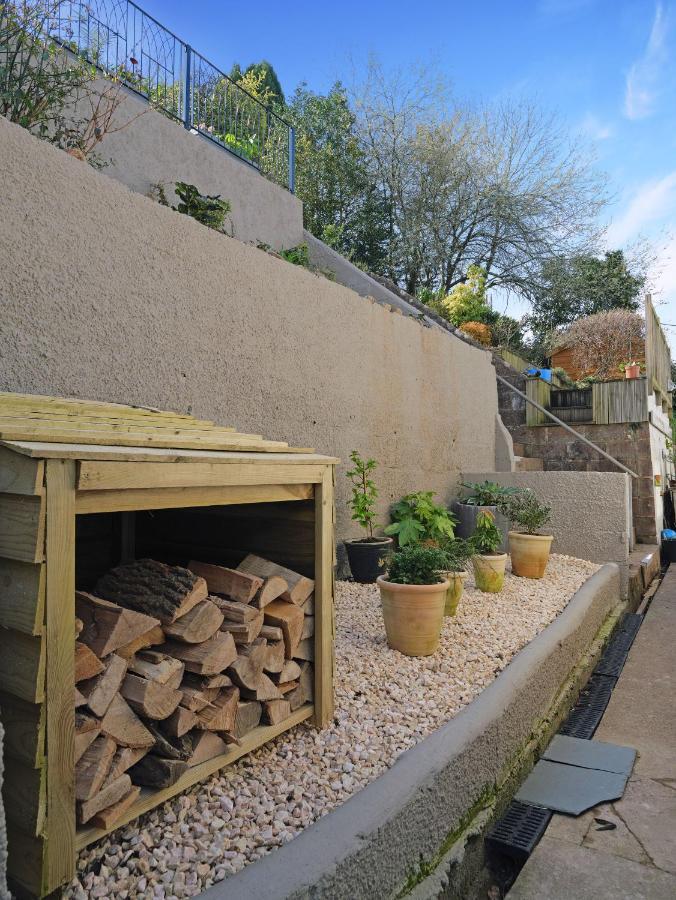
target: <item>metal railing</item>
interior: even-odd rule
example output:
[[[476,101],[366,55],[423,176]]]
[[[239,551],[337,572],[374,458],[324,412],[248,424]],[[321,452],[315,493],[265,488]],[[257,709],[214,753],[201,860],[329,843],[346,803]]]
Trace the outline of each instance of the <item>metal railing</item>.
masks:
[[[272,180],[294,192],[295,146],[294,129],[271,108],[260,101],[130,0],[63,0],[57,3],[50,27],[50,36],[69,49],[118,79],[128,88],[146,99],[155,108],[250,164]]]

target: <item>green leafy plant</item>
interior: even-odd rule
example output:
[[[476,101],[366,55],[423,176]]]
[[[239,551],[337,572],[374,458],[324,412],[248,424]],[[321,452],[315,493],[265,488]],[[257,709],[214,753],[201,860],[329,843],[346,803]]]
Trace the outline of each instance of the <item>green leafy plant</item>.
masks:
[[[461,502],[468,505],[479,506],[499,506],[510,496],[520,492],[520,488],[505,486],[487,480],[481,483],[469,483],[461,482],[461,487],[470,493]]]
[[[534,492],[530,490],[526,490],[510,498],[504,507],[504,511],[512,524],[515,528],[528,534],[535,534],[551,520],[551,506],[540,502]]]
[[[475,552],[471,541],[459,538],[453,538],[455,539],[442,542],[441,547],[446,555],[447,559],[447,566],[445,571],[457,572],[461,572],[466,569],[467,564]]]
[[[214,230],[222,231],[225,219],[231,209],[230,203],[226,200],[222,200],[220,195],[202,195],[196,186],[188,183],[175,182],[175,191],[180,201],[174,209],[179,212],[190,216],[199,222]]]
[[[291,263],[309,269],[311,268],[308,245],[305,242],[295,247],[280,251],[280,255],[286,260]]]
[[[492,512],[488,510],[484,510],[479,513],[475,531],[470,540],[474,552],[483,555],[494,555],[502,543],[503,535],[495,523],[495,518]]]
[[[433,503],[434,491],[418,491],[406,495],[391,507],[392,524],[385,528],[386,535],[396,535],[400,547],[417,542],[426,542],[438,544],[441,540],[454,538],[455,519],[446,507]]]
[[[374,540],[373,530],[375,518],[375,502],[378,497],[378,491],[374,482],[370,476],[377,466],[377,462],[373,459],[363,460],[357,450],[353,450],[349,455],[354,467],[345,473],[352,485],[352,498],[347,502],[352,512],[352,520],[356,521],[367,531],[367,540]]]
[[[426,585],[440,583],[445,579],[441,573],[449,569],[449,562],[447,554],[439,548],[413,545],[396,550],[390,559],[387,574],[387,580],[392,583],[414,585]]]

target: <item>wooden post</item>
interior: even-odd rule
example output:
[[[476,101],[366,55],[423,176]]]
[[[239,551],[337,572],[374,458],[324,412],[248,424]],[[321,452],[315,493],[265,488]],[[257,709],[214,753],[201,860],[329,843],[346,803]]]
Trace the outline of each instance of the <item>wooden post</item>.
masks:
[[[46,466],[46,583],[45,618],[47,684],[46,703],[47,803],[45,833],[45,867],[42,881],[45,892],[54,891],[73,877],[75,869],[74,725],[74,707],[73,700],[74,666],[73,640],[75,609],[75,461],[50,458]]]
[[[329,466],[324,469],[322,480],[315,488],[315,670],[314,723],[319,729],[324,727],[332,720],[334,709],[333,686],[333,669],[334,665],[333,652],[333,611],[334,545],[334,503],[333,466]]]

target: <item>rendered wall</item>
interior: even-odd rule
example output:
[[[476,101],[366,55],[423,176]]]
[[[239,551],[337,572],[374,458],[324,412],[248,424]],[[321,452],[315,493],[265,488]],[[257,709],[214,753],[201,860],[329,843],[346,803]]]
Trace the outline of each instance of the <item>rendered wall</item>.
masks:
[[[141,196],[0,118],[0,251],[3,273],[0,283],[0,389],[87,397],[173,409],[339,456],[345,464],[353,447],[378,459],[381,514],[392,500],[413,489],[434,489],[446,500],[454,496],[460,470],[494,468],[497,392],[490,354],[446,333],[364,299],[348,289],[218,233]],[[338,537],[359,534],[346,509],[347,489],[344,464],[337,471]]]

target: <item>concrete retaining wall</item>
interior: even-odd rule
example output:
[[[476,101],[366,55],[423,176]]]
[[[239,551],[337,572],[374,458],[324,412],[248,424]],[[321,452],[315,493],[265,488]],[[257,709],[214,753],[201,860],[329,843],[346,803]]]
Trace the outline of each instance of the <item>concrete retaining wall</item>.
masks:
[[[299,898],[341,900],[393,898],[424,875],[467,824],[469,811],[490,806],[506,775],[544,716],[554,728],[567,706],[561,687],[571,678],[569,700],[593,662],[589,658],[573,680],[571,676],[609,616],[618,611],[620,593],[618,567],[610,563],[589,579],[572,599],[565,611],[516,656],[495,682],[445,726],[401,756],[389,771],[288,844],[204,893],[207,900],[233,900]]]
[[[463,475],[464,480],[472,482],[490,480],[505,485],[532,489],[542,501],[552,506],[552,520],[548,528],[554,536],[552,552],[568,555],[598,563],[617,562],[621,573],[623,597],[627,591],[632,517],[631,510],[631,477],[624,473],[576,472],[536,472],[468,472]]]
[[[338,456],[346,463],[353,447],[379,460],[380,515],[384,518],[392,500],[411,490],[434,489],[447,502],[455,495],[461,470],[494,468],[497,394],[490,354],[449,334],[364,299],[349,289],[205,227],[142,196],[0,118],[0,169],[2,276],[0,283],[0,390],[69,395],[185,411],[238,428]],[[337,472],[337,536],[341,538],[359,534],[346,509],[347,489],[344,464]]]

